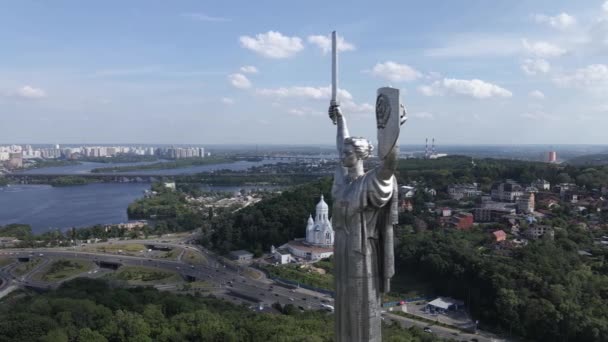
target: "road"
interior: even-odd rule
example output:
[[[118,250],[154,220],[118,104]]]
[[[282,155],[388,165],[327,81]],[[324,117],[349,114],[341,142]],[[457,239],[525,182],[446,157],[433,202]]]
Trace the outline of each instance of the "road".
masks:
[[[209,263],[208,265],[191,265],[179,260],[172,260],[100,253],[96,252],[85,252],[76,250],[46,249],[28,249],[0,250],[0,257],[16,258],[23,257],[38,257],[44,260],[26,274],[18,278],[11,273],[16,263],[0,268],[0,277],[3,281],[0,287],[0,293],[11,286],[23,286],[41,289],[56,288],[61,283],[48,283],[33,279],[33,276],[52,260],[56,259],[73,258],[93,261],[98,265],[103,262],[128,266],[139,266],[163,269],[176,272],[184,278],[199,281],[203,281],[210,285],[206,289],[217,296],[229,299],[233,301],[246,303],[255,308],[260,305],[267,307],[277,302],[283,305],[290,304],[305,310],[314,310],[321,309],[321,304],[328,304],[333,305],[333,299],[327,295],[304,289],[293,289],[276,284],[264,277],[260,279],[252,279],[247,277],[241,272],[242,268],[233,269],[223,265],[202,248],[167,241],[163,242],[147,240],[131,240],[118,242],[113,241],[112,244],[127,243],[134,243],[153,244],[159,246],[167,246],[193,250],[203,254]],[[462,333],[454,329],[433,325],[430,332],[440,338],[469,341],[476,339],[481,342],[500,341],[496,337],[484,334],[470,334]],[[426,327],[430,324],[384,311],[383,315],[385,322],[395,322],[406,328],[417,326],[421,328]],[[158,288],[169,289],[171,285],[158,286]],[[85,272],[79,276],[95,276]]]
[[[73,258],[94,261],[97,265],[101,262],[112,263],[129,266],[139,266],[157,268],[177,272],[185,279],[193,279],[197,281],[204,281],[210,284],[209,290],[215,294],[223,296],[230,296],[257,306],[259,302],[265,306],[269,306],[276,302],[283,304],[291,304],[304,309],[317,309],[321,307],[321,301],[332,302],[331,298],[321,294],[310,294],[313,292],[296,289],[292,290],[272,283],[265,279],[257,280],[246,277],[237,270],[232,270],[216,262],[212,263],[214,266],[201,265],[197,266],[188,264],[182,261],[159,259],[148,259],[134,256],[118,255],[91,252],[71,251],[52,249],[20,249],[0,252],[0,256],[12,258],[40,256],[44,261],[22,277],[12,275],[10,265],[0,271],[0,277],[9,281],[5,281],[0,289],[12,282],[24,286],[42,289],[55,288],[61,283],[48,283],[33,279],[35,274],[52,259]],[[172,245],[185,248],[185,245],[164,243],[167,245]],[[205,255],[208,260],[211,256]],[[153,243],[159,245],[163,243]]]

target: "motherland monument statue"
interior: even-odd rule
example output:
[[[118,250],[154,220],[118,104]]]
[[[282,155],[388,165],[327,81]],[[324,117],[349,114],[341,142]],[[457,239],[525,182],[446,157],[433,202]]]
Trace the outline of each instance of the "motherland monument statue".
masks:
[[[381,342],[381,294],[390,291],[390,280],[394,273],[393,225],[397,223],[397,184],[394,173],[398,160],[398,150],[397,141],[401,125],[406,122],[406,112],[400,102],[399,89],[387,87],[377,89],[376,112],[379,166],[364,173],[363,161],[372,155],[373,147],[367,139],[350,136],[344,115],[341,111],[337,96],[337,64],[336,31],[332,35],[332,97],[329,109],[329,116],[337,127],[337,147],[341,164],[336,169],[332,191],[333,198],[332,223],[335,232],[334,247],[335,291],[335,341],[340,342]]]

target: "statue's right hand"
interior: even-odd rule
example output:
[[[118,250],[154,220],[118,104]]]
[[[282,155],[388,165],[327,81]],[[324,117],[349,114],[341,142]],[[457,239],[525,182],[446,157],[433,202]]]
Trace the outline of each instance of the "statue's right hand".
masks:
[[[337,119],[342,117],[342,112],[341,114],[340,106],[336,104],[331,104],[333,105],[330,105],[328,112],[330,118],[335,125],[337,121]]]

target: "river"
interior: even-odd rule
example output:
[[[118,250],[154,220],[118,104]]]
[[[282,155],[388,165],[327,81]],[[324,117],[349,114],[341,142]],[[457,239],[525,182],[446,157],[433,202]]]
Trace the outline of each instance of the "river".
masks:
[[[150,184],[136,183],[95,183],[81,186],[53,187],[46,185],[13,185],[6,187],[0,187],[0,226],[13,223],[30,224],[34,233],[41,233],[53,228],[59,228],[63,230],[72,227],[86,227],[98,224],[113,224],[127,222],[128,218],[126,209],[131,202],[143,196],[144,190],[150,189]],[[191,174],[224,169],[237,170],[245,170],[253,166],[274,163],[266,160],[261,162],[240,161],[229,163],[211,165],[193,166],[179,169],[134,171],[135,174],[164,175]],[[81,164],[28,170],[23,173],[30,174],[77,175],[90,173],[92,169],[100,167],[146,164],[151,162],[111,164],[83,162]],[[250,190],[260,187],[216,186],[202,185],[201,189],[207,191],[221,191],[234,192],[240,189]],[[121,174],[130,174],[129,171]]]
[[[0,187],[0,225],[15,223],[30,224],[35,233],[42,233],[51,228],[57,228],[66,229],[72,227],[84,227],[99,224],[109,224],[127,222],[127,206],[136,199],[142,197],[144,190],[151,188],[149,184],[133,183],[96,183],[79,186],[55,187],[44,185],[13,185],[6,187]]]

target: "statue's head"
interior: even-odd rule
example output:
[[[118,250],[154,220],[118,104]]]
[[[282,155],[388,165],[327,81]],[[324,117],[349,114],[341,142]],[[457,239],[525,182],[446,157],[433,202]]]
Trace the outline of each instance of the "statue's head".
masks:
[[[358,137],[349,137],[344,140],[344,144],[341,158],[343,166],[348,168],[356,166],[357,162],[361,160],[364,160],[370,157],[373,151],[373,146],[367,139]]]

